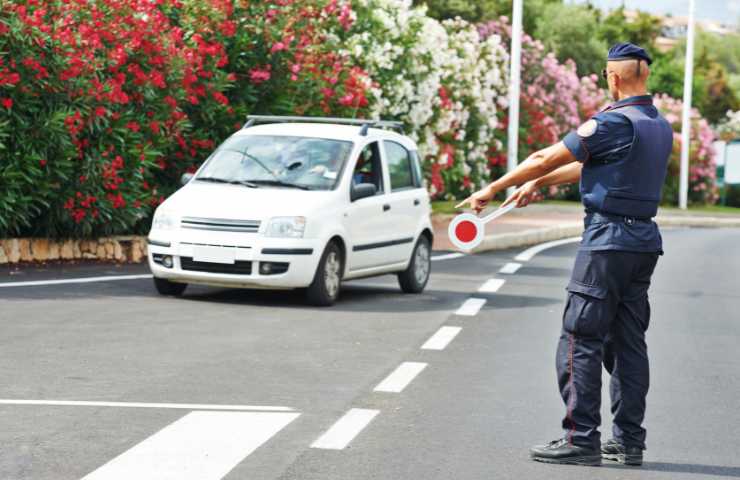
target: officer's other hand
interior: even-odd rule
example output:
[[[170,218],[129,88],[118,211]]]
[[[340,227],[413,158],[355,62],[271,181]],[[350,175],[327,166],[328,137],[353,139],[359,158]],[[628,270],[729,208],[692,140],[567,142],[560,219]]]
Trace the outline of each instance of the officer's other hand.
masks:
[[[469,205],[469,207],[477,213],[480,213],[485,207],[489,203],[490,199],[494,196],[495,192],[491,192],[489,186],[474,193],[467,198],[463,201],[456,205],[455,208],[464,208],[465,205]]]
[[[506,199],[506,200],[501,206],[503,207],[512,203],[516,204],[517,208],[521,208],[526,206],[531,203],[538,191],[535,181],[530,181],[516,189],[514,193]]]

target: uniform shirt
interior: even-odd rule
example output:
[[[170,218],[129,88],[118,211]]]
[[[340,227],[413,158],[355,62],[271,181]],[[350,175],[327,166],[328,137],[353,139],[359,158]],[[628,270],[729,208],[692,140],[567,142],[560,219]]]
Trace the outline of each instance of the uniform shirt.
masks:
[[[605,110],[595,115],[575,131],[570,132],[563,140],[565,145],[578,161],[585,164],[591,162],[607,163],[619,160],[628,155],[634,139],[634,128],[627,117],[612,109],[618,106],[638,102],[652,102],[652,96],[646,95],[626,98],[615,103]],[[581,248],[585,250],[614,250],[640,252],[657,252],[662,254],[662,240],[657,225],[653,222],[636,222],[629,224],[621,221],[609,222],[601,222],[589,221],[587,216]],[[586,209],[587,214],[594,213]]]

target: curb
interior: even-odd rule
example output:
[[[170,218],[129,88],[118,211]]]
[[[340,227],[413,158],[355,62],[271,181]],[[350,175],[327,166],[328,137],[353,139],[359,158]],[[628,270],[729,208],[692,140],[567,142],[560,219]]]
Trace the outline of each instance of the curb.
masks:
[[[484,238],[480,245],[469,253],[480,253],[489,251],[502,250],[518,247],[535,245],[541,243],[579,236],[583,233],[583,222],[569,222],[553,227],[547,227],[530,229],[519,232],[489,235]],[[713,228],[740,228],[740,217],[727,218],[711,217],[667,216],[660,216],[655,218],[659,226],[666,227]]]

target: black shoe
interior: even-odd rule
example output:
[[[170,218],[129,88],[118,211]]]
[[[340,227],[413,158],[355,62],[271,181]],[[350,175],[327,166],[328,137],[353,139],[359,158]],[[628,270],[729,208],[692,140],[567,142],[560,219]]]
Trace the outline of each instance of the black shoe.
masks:
[[[619,443],[615,439],[611,439],[601,444],[601,455],[603,459],[615,461],[621,464],[633,466],[640,466],[643,462],[643,449],[639,447],[627,447]]]
[[[531,447],[530,454],[531,458],[536,461],[548,463],[576,465],[599,466],[602,462],[602,457],[598,449],[573,445],[564,439],[560,439],[551,442],[546,445]]]

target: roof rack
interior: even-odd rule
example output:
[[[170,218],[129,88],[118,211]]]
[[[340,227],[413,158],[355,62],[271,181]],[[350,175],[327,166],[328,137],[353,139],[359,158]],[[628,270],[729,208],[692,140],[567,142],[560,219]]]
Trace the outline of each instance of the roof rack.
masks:
[[[249,128],[260,123],[286,123],[290,122],[307,123],[319,123],[361,126],[360,135],[365,136],[367,135],[369,128],[386,128],[396,130],[403,135],[403,122],[365,119],[352,119],[329,117],[313,117],[291,116],[248,115],[246,123],[243,128]]]

